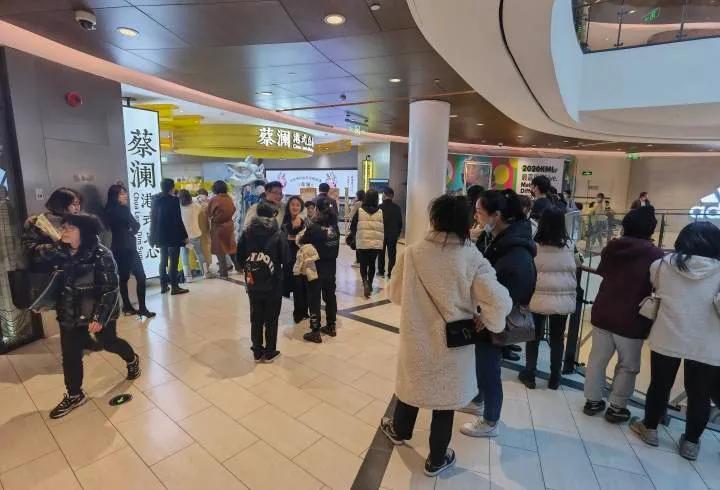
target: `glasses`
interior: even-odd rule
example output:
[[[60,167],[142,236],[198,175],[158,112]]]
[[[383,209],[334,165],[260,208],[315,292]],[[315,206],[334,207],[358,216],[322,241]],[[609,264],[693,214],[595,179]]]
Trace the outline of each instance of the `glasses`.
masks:
[[[283,193],[281,189],[272,189],[274,190],[267,192],[270,194],[278,195],[282,195]]]

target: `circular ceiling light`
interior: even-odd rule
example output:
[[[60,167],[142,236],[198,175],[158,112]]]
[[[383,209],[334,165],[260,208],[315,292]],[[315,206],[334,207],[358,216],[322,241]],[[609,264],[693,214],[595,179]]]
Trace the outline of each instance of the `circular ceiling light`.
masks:
[[[624,151],[620,148],[615,149],[618,151]]]
[[[484,123],[479,122],[475,124],[477,125],[475,126],[484,126]]]
[[[564,143],[569,143],[569,140],[564,140]]]
[[[325,16],[323,20],[326,24],[334,26],[338,26],[344,24],[346,20],[345,16],[336,13],[332,13]]]
[[[450,114],[449,117],[452,118],[456,118],[459,116],[456,114]]]
[[[647,144],[647,147],[652,147],[655,145],[651,144]]]
[[[394,83],[399,83],[403,80],[400,78],[394,77],[389,79],[389,82]]]
[[[269,96],[273,94],[271,91],[261,91],[257,93],[260,95],[262,95]]]
[[[139,31],[136,30],[129,27],[119,27],[115,30],[122,35],[128,37],[136,37],[139,35]]]
[[[381,9],[381,5],[378,3],[377,2],[370,4],[370,6],[369,7],[371,11],[377,11]]]
[[[523,135],[517,135],[517,138],[522,139],[523,137]]]

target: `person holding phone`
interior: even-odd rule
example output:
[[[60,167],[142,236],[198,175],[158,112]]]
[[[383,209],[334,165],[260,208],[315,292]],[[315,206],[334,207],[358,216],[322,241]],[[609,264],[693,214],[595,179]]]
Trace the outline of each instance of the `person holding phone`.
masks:
[[[55,307],[60,328],[60,334],[64,380],[67,391],[62,400],[50,413],[50,419],[60,419],[89,400],[82,389],[83,375],[83,349],[88,333],[93,334],[103,349],[118,355],[127,363],[127,380],[137,379],[141,373],[139,357],[126,341],[117,337],[116,322],[119,315],[119,285],[117,269],[112,253],[99,242],[100,224],[95,216],[80,214],[65,215],[61,226],[60,247],[56,264],[61,271],[60,284]]]

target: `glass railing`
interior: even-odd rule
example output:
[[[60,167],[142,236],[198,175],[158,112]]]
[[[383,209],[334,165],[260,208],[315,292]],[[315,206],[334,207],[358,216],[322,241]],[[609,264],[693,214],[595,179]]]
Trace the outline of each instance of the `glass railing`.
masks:
[[[583,215],[579,212],[566,214],[566,226],[576,245],[584,266],[590,269],[596,269],[599,264],[602,251],[609,241],[620,236],[622,232],[621,222],[627,211],[617,212],[608,209],[600,213]],[[579,306],[577,316],[571,316],[568,322],[565,362],[565,367],[573,363],[574,373],[568,375],[570,379],[582,383],[592,344],[591,310],[602,279],[596,274],[583,272],[580,278]],[[674,210],[656,210],[658,225],[655,233],[652,238],[657,245],[667,251],[671,251],[678,234],[687,224],[697,221],[709,221],[720,226],[720,219],[715,219],[705,216],[691,215],[688,211]],[[650,351],[646,342],[642,351],[641,370],[637,378],[636,387],[632,400],[635,406],[643,407],[650,378]],[[681,367],[671,392],[667,415],[683,420],[686,406],[686,398],[683,386],[683,372]],[[547,374],[549,370],[549,350],[541,349],[538,365],[538,370]],[[720,432],[720,411],[713,407],[710,428]],[[510,363],[518,370],[524,367],[524,360]],[[614,373],[615,357],[608,366],[607,373]],[[613,378],[611,374],[607,379],[607,387],[612,385]]]
[[[720,36],[720,1],[714,0],[574,0],[574,21],[579,42],[584,52],[593,52],[651,45]]]

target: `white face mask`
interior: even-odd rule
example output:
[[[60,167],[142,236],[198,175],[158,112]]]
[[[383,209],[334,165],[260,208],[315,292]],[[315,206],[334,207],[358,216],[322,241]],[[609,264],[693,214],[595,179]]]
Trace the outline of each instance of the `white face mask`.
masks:
[[[485,232],[489,234],[491,234],[495,228],[496,224],[494,222],[490,222],[489,220],[489,222],[485,224],[484,229]]]

